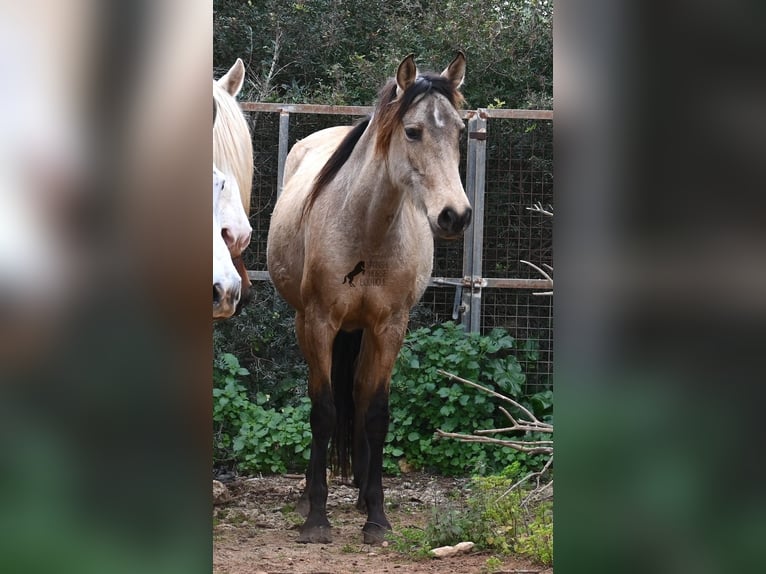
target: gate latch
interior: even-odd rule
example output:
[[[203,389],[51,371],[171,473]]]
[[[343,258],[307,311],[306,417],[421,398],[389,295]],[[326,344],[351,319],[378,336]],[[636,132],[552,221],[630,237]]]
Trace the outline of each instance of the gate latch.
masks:
[[[487,284],[486,280],[481,277],[477,276],[469,277],[471,276],[465,276],[462,281],[462,285],[468,288],[472,291],[476,291],[480,290],[485,287]]]

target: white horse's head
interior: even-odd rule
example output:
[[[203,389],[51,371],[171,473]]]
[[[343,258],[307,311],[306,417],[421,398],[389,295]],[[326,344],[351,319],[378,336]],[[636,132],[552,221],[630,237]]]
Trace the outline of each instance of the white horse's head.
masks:
[[[247,123],[237,102],[236,97],[244,84],[245,68],[241,59],[237,59],[231,69],[220,79],[213,81],[213,94],[216,116],[213,127],[213,155],[214,163],[226,176],[226,187],[222,194],[222,203],[227,208],[222,211],[220,221],[223,235],[233,258],[239,257],[249,244],[251,239],[251,228],[247,220],[247,214],[249,210],[253,169],[252,147],[250,134]],[[235,209],[235,200],[240,203],[240,209]]]
[[[232,190],[227,191],[227,179],[222,172],[214,166],[213,171],[213,320],[231,317],[234,313],[241,295],[241,279],[233,263],[223,232],[222,219],[230,218],[237,219],[231,212],[237,210],[232,208],[237,206],[249,228],[237,193],[235,202],[231,201]]]

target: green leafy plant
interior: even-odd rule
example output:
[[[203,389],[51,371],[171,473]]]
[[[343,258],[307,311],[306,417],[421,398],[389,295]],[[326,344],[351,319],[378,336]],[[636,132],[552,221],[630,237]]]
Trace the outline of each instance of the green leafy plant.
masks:
[[[533,515],[521,525],[514,541],[513,551],[518,554],[526,556],[546,566],[553,563],[553,530],[552,507],[551,503],[544,503],[537,507]]]
[[[413,468],[424,468],[448,475],[497,471],[517,460],[527,468],[539,467],[541,457],[518,452],[509,448],[477,443],[460,443],[450,440],[436,440],[433,435],[437,428],[450,432],[472,432],[478,429],[497,428],[505,425],[503,416],[486,394],[457,382],[451,383],[438,373],[440,369],[487,386],[527,404],[531,398],[522,396],[526,377],[514,353],[515,341],[507,332],[497,328],[486,335],[467,333],[458,325],[449,322],[432,328],[426,327],[411,332],[407,337],[393,372],[391,396],[391,423],[385,450],[386,472],[398,472],[397,459],[405,459]],[[538,409],[550,407],[550,395],[537,398]]]
[[[520,478],[522,465],[516,462],[507,467],[499,474],[473,478],[468,489],[469,493],[462,503],[452,501],[435,507],[425,528],[407,528],[391,536],[394,550],[415,557],[429,556],[429,549],[468,540],[475,542],[477,550],[489,551],[501,555],[513,553],[520,554],[546,566],[553,563],[552,503],[548,501],[534,503],[524,502],[525,492],[507,490]],[[501,565],[500,560],[496,558],[492,562],[488,561],[486,569],[489,573]]]
[[[499,570],[502,565],[502,560],[495,556],[491,556],[486,560],[485,565],[483,569],[487,574],[492,574]]]
[[[281,408],[267,407],[270,397],[262,393],[257,393],[254,401],[250,399],[246,388],[239,378],[247,375],[248,371],[240,366],[238,360],[232,354],[224,353],[214,367],[213,411],[214,433],[214,462],[220,465],[233,465],[240,471],[279,473],[289,470],[303,470],[309,457],[311,434],[309,421],[310,401],[304,397],[297,406],[288,405]]]
[[[425,559],[429,557],[429,552],[432,547],[424,529],[416,527],[406,527],[389,533],[387,537],[392,549],[397,552],[415,558]]]
[[[490,396],[457,382],[450,383],[436,371],[442,368],[460,376],[474,380],[519,400],[544,421],[552,417],[552,393],[548,390],[529,396],[523,396],[525,377],[515,353],[523,353],[528,360],[531,351],[525,346],[517,350],[515,340],[502,330],[495,330],[487,335],[467,334],[458,325],[447,323],[436,327],[417,329],[409,334],[394,371],[391,395],[391,423],[384,456],[385,472],[400,473],[398,462],[403,459],[411,466],[449,475],[471,473],[482,474],[503,468],[515,461],[525,469],[538,469],[541,465],[541,457],[498,446],[434,439],[434,432],[438,427],[448,432],[472,432],[477,429],[501,426],[506,423]],[[247,472],[268,472],[303,471],[310,455],[310,400],[304,396],[279,392],[276,398],[266,389],[280,389],[279,384],[261,385],[252,383],[252,375],[232,353],[221,352],[215,362],[213,400],[214,442],[214,464]],[[305,384],[302,380],[292,383],[303,391]],[[280,368],[283,376],[289,376],[289,370]]]
[[[278,296],[270,283],[258,282],[253,287],[254,301],[243,309],[240,315],[215,324],[213,334],[214,354],[219,358],[228,353],[237,357],[241,366],[248,371],[238,376],[250,396],[254,397],[260,393],[268,398],[271,405],[290,405],[297,406],[306,394],[307,367],[298,346],[294,332],[294,311]]]

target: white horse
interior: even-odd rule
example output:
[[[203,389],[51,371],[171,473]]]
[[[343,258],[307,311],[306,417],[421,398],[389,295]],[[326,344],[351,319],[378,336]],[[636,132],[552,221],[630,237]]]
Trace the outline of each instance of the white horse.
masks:
[[[244,82],[244,65],[239,58],[231,69],[217,81],[213,81],[214,111],[213,141],[214,151],[214,239],[213,320],[224,319],[232,316],[248,299],[250,284],[241,254],[250,243],[252,230],[248,217],[253,168],[252,145],[246,121],[235,99]],[[240,281],[234,282],[231,276],[232,268]],[[226,248],[227,258],[222,247]]]
[[[223,319],[233,315],[241,297],[241,279],[237,269],[234,264],[223,231],[221,221],[241,220],[239,224],[243,229],[250,226],[242,210],[238,195],[234,196],[231,189],[236,187],[236,183],[227,185],[227,180],[223,173],[214,166],[213,171],[213,319]]]

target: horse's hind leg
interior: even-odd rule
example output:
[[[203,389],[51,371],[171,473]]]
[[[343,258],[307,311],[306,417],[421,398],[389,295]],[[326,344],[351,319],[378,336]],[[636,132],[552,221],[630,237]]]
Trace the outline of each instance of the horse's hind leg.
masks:
[[[334,333],[323,323],[308,329],[296,316],[296,326],[301,348],[309,365],[309,394],[312,404],[310,420],[312,432],[311,450],[306,487],[301,498],[308,499],[308,511],[306,520],[300,529],[298,542],[311,543],[328,543],[332,541],[331,527],[326,514],[326,503],[328,490],[326,473],[328,444],[335,426],[335,408],[330,380],[330,359]]]

